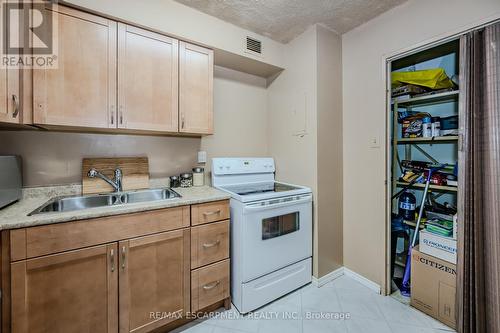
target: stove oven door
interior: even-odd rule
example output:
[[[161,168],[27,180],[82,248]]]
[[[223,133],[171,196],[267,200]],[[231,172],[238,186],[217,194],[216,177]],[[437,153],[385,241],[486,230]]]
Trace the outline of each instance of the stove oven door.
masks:
[[[304,259],[312,256],[312,196],[308,194],[267,200],[247,204],[243,210],[242,257],[242,274],[243,282],[247,282],[264,275],[280,269]]]

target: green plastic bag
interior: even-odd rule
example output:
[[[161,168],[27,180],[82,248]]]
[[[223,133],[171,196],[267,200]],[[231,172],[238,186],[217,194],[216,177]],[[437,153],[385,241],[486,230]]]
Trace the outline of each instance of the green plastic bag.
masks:
[[[392,81],[391,83],[393,88],[401,85],[410,84],[426,87],[437,90],[437,89],[441,89],[452,88],[454,84],[442,68],[437,68],[435,69],[423,70],[408,72],[392,72]]]

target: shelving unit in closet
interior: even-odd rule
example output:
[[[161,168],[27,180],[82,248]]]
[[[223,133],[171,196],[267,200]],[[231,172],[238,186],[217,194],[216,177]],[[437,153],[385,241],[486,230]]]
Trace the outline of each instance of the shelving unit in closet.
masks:
[[[388,203],[391,215],[388,221],[389,238],[388,247],[390,262],[387,275],[391,293],[399,300],[409,303],[411,299],[401,296],[400,290],[407,261],[408,248],[416,230],[419,209],[426,187],[425,182],[429,171],[409,168],[409,164],[447,166],[436,172],[436,177],[432,177],[425,200],[424,209],[419,230],[427,230],[426,221],[437,220],[434,214],[447,219],[449,215],[436,213],[433,207],[447,207],[449,212],[456,211],[458,189],[456,175],[456,166],[458,159],[458,129],[439,132],[439,125],[433,136],[417,130],[408,134],[407,127],[403,131],[403,121],[410,119],[428,118],[434,119],[458,119],[460,91],[459,72],[459,40],[455,39],[441,44],[410,52],[399,58],[395,58],[389,63],[391,76],[396,72],[413,72],[439,69],[449,80],[449,86],[436,88],[420,86],[415,89],[410,89],[403,95],[391,96],[390,110],[391,114],[390,121],[391,155],[390,162],[390,202]],[[398,194],[409,192],[414,198],[415,218],[401,213]],[[415,121],[410,129],[415,130]],[[393,94],[398,89],[392,89]],[[394,84],[391,88],[397,88]]]

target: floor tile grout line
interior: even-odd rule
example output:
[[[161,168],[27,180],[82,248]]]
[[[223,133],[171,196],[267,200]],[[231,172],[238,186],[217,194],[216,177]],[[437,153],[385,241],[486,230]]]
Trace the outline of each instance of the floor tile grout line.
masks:
[[[380,312],[382,316],[382,318],[388,327],[392,330],[390,327],[390,325],[384,311],[382,309],[380,304],[379,303],[378,299],[375,299],[375,305],[378,309]],[[381,297],[387,297],[380,294],[377,294],[376,298]]]

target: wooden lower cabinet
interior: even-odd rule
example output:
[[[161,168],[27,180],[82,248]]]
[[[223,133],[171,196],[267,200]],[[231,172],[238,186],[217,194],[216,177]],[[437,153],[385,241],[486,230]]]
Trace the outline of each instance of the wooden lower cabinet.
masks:
[[[191,268],[193,269],[225,259],[229,257],[229,241],[230,237],[229,220],[217,222],[199,226],[191,227]]]
[[[230,283],[230,261],[229,259],[191,271],[191,296],[192,300],[191,311],[195,312],[219,301],[224,300],[229,297]]]
[[[190,205],[153,211],[20,229],[2,231],[0,258],[2,298],[1,302],[2,318],[0,332],[5,333],[140,333],[164,331],[186,323],[190,319],[189,312],[194,311],[212,309],[222,305],[229,308],[229,221],[225,220],[190,228]],[[228,210],[229,201],[216,202],[216,208],[223,212]],[[208,207],[199,205],[198,209],[204,213]],[[193,247],[197,253],[195,262],[192,256]]]
[[[90,332],[97,333],[116,332],[118,320],[118,268],[117,245],[115,243],[88,248],[11,263],[11,327],[13,333],[73,333]]]
[[[190,308],[190,229],[183,229],[119,242],[120,256],[120,275],[119,279],[120,291],[120,333],[137,332],[148,332],[178,319],[177,315],[185,314]]]

